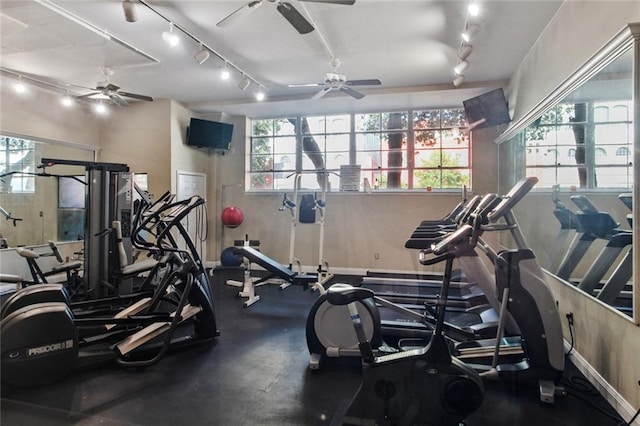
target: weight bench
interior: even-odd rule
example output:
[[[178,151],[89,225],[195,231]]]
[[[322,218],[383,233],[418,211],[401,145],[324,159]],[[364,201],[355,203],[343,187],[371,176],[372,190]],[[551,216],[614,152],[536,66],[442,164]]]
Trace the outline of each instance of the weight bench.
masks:
[[[238,293],[240,297],[245,297],[244,307],[248,307],[260,300],[260,296],[255,294],[255,287],[269,283],[268,281],[276,278],[285,281],[289,284],[297,285],[301,285],[305,291],[311,284],[317,287],[318,279],[317,274],[299,274],[286,267],[259,251],[249,246],[243,246],[239,247],[234,247],[234,253],[241,255],[251,263],[255,263],[270,273],[263,277],[251,277],[251,267],[246,267],[242,282],[227,279],[226,284],[238,287],[242,287],[242,291]],[[324,289],[317,289],[323,293]]]

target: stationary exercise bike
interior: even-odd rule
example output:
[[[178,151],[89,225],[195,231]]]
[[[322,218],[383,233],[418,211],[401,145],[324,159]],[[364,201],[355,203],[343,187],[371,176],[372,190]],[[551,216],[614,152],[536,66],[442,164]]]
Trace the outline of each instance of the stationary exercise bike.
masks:
[[[379,425],[429,425],[436,426],[457,425],[480,407],[484,399],[484,386],[478,373],[451,355],[448,344],[443,334],[444,315],[454,255],[446,254],[433,258],[433,263],[446,261],[446,265],[441,297],[438,303],[436,327],[428,344],[421,348],[375,357],[371,344],[366,337],[356,302],[373,298],[373,291],[344,284],[335,284],[327,290],[327,301],[334,305],[347,305],[356,334],[363,361],[363,382],[346,412],[343,424],[370,424],[362,421],[374,422]]]

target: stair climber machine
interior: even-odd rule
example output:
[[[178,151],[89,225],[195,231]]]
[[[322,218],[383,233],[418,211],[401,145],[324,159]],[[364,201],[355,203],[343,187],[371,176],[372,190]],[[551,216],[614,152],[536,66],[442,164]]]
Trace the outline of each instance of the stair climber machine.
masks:
[[[436,327],[442,327],[452,348],[452,353],[476,370],[489,377],[497,377],[515,383],[537,383],[542,402],[553,403],[555,396],[565,393],[558,385],[564,369],[564,355],[562,329],[558,310],[543,273],[519,228],[512,209],[537,183],[537,177],[521,179],[503,198],[491,193],[486,196],[471,216],[469,222],[445,238],[433,243],[431,250],[423,250],[420,262],[429,266],[433,260],[426,255],[430,252],[437,256],[452,254],[457,259],[480,248],[494,261],[496,275],[494,292],[500,303],[498,311],[500,320],[493,339],[459,339],[460,333],[446,327],[446,323],[437,320]],[[307,341],[312,358],[311,368],[325,356],[352,356],[354,351],[359,352],[357,340],[337,336],[337,330],[343,330],[345,322],[350,318],[349,312],[324,300],[315,304],[329,305],[334,308],[323,307],[311,311],[307,323]],[[379,354],[387,352],[382,337],[380,307],[401,311],[399,307],[377,296],[359,299],[355,303],[366,338]],[[508,230],[517,248],[496,253],[480,238],[483,232]],[[519,335],[502,338],[509,317],[514,320],[519,330]],[[398,345],[399,350],[423,345],[414,341],[401,340]],[[336,346],[324,346],[323,342],[340,343]],[[423,324],[433,324],[423,314]],[[412,315],[410,310],[406,310],[407,317]],[[414,312],[413,317],[420,316]]]
[[[157,363],[169,349],[212,340],[219,335],[209,280],[196,248],[182,222],[192,210],[204,207],[205,201],[200,197],[194,196],[186,200],[162,203],[146,211],[132,234],[133,244],[139,248],[157,252],[160,256],[163,273],[153,284],[143,285],[140,292],[76,303],[64,298],[63,288],[45,284],[27,287],[15,293],[3,306],[0,327],[1,380],[3,388],[36,386],[59,380],[74,370],[112,361],[124,367],[146,367]],[[183,244],[181,248],[175,243],[178,237]]]

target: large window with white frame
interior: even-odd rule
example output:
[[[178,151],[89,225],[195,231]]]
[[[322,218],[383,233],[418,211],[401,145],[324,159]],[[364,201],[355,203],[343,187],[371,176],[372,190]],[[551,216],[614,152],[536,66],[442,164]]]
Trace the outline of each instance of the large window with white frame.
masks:
[[[558,104],[526,129],[525,136],[527,176],[533,175],[539,178],[538,188],[550,188],[555,185],[577,188],[631,188],[633,180],[632,148],[633,140],[632,102],[628,100],[619,101],[597,101]]]
[[[471,144],[463,109],[435,109],[430,110],[328,115],[252,120],[248,147],[247,190],[254,191],[285,190],[293,188],[293,174],[301,173],[301,188],[313,190],[320,188],[319,180],[315,172],[326,171],[331,187],[338,189],[340,166],[360,166],[362,182],[366,178],[374,189],[382,190],[447,189],[456,189],[471,183]]]
[[[33,174],[35,171],[35,143],[30,140],[8,136],[0,135],[0,177],[0,193],[34,193],[35,189],[35,183]]]

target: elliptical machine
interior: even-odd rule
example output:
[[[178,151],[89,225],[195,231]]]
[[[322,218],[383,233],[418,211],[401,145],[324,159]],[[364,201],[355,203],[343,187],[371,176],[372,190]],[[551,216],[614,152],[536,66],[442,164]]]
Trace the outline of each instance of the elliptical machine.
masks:
[[[446,253],[431,260],[434,264],[446,260],[446,265],[441,297],[438,302],[436,327],[426,347],[376,357],[364,331],[356,302],[371,299],[375,293],[367,288],[356,288],[346,284],[335,284],[327,290],[327,301],[334,305],[347,305],[357,337],[363,361],[363,382],[347,410],[343,424],[364,424],[363,420],[372,421],[379,425],[425,425],[438,426],[457,425],[480,407],[484,399],[484,386],[478,373],[450,354],[449,347],[443,333],[444,316],[454,256]]]
[[[0,329],[2,386],[35,386],[55,381],[62,378],[75,369],[111,361],[123,366],[144,367],[156,364],[170,348],[198,342],[208,341],[219,335],[216,322],[212,296],[207,274],[193,242],[181,222],[193,209],[204,205],[204,199],[194,196],[189,199],[165,205],[142,220],[135,235],[143,243],[142,232],[155,236],[154,246],[168,255],[169,271],[155,287],[151,296],[125,295],[123,299],[131,303],[116,314],[84,317],[75,313],[69,301],[55,301],[60,294],[44,285],[32,286],[15,293],[14,308],[20,306],[19,297],[35,301],[11,311],[4,309]],[[176,247],[172,232],[177,232],[187,246],[183,249]],[[191,325],[193,331],[176,335],[178,326]],[[35,296],[26,290],[40,289],[44,292]],[[96,303],[115,301],[100,298]]]

